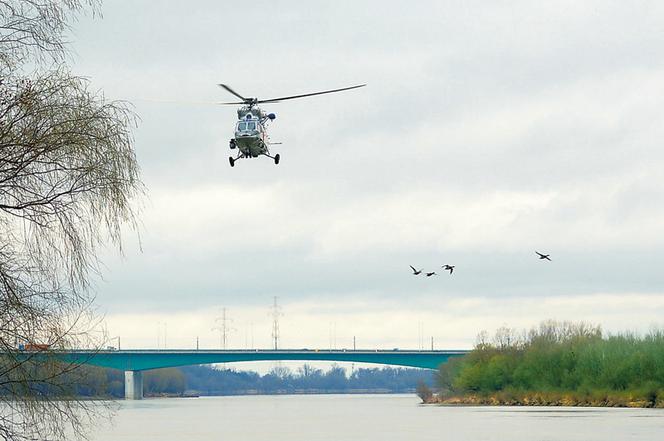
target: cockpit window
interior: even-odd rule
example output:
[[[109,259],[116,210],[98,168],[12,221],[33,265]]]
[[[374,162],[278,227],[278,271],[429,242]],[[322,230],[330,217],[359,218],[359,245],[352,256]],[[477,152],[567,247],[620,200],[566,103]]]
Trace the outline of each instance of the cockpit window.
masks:
[[[242,121],[237,123],[237,131],[239,132],[252,131],[256,131],[257,129],[257,122],[255,121]]]

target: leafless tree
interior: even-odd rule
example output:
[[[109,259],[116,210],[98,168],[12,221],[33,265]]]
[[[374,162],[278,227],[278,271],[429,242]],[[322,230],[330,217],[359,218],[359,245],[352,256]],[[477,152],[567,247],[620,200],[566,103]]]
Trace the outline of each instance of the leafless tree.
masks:
[[[489,336],[488,332],[486,330],[482,330],[477,334],[476,338],[475,345],[474,345],[476,349],[482,350],[487,348],[490,347]]]
[[[555,343],[584,339],[602,338],[602,330],[600,326],[591,324],[584,322],[573,322],[565,321],[561,322],[553,320],[546,320],[541,322],[538,326],[531,329],[528,333],[528,340],[530,344],[537,344],[538,342]]]
[[[520,345],[518,333],[518,330],[506,326],[502,326],[497,329],[494,335],[493,341],[493,345],[498,349],[502,351],[513,349],[516,349]]]
[[[80,347],[99,347],[105,340],[94,311],[89,278],[98,271],[97,251],[108,242],[121,250],[121,231],[124,225],[135,226],[136,214],[135,201],[143,192],[131,134],[136,118],[125,103],[107,101],[100,93],[91,90],[88,81],[71,74],[64,63],[67,52],[64,37],[69,21],[84,8],[95,13],[99,10],[96,0],[0,0],[0,437],[6,440],[33,439],[63,439],[84,433],[84,423],[94,409],[87,403],[76,399],[74,385],[86,379],[78,364],[64,363],[58,356],[58,350]]]

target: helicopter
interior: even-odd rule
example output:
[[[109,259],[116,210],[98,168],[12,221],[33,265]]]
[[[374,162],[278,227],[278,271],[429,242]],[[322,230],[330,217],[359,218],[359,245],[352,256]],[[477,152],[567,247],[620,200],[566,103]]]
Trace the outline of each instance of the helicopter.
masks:
[[[234,137],[228,142],[231,150],[238,149],[237,157],[229,156],[230,167],[234,167],[236,161],[245,158],[255,158],[259,156],[266,156],[274,160],[274,164],[279,164],[280,158],[279,154],[272,156],[269,150],[270,145],[281,144],[279,143],[270,143],[267,131],[268,124],[276,119],[276,115],[272,113],[266,113],[257,105],[265,103],[276,103],[287,100],[350,90],[366,86],[365,84],[330,90],[305,94],[260,100],[256,98],[247,98],[241,95],[225,84],[217,84],[222,88],[242,101],[236,102],[219,103],[223,105],[243,105],[237,111],[238,120],[235,126]]]

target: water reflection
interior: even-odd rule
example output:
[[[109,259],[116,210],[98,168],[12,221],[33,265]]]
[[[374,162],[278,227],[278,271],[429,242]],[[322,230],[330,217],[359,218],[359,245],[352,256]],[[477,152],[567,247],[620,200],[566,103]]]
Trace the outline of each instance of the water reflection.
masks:
[[[481,407],[455,407],[421,406],[417,397],[410,395],[294,395],[288,396],[248,396],[175,399],[155,399],[122,403],[112,425],[97,428],[91,439],[98,441],[115,440],[187,440],[304,441],[349,440],[358,441],[413,440],[496,441],[501,440],[524,441],[602,441],[618,440],[659,441],[664,439],[664,409]]]

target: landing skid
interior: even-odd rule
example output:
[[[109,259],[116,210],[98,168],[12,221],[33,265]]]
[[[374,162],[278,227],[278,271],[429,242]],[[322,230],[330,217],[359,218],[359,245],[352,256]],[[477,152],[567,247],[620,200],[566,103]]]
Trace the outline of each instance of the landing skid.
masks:
[[[245,156],[244,154],[240,153],[237,157],[233,158],[234,157],[229,157],[229,163],[231,167],[235,167],[235,162],[239,160],[239,159],[250,158],[249,156]],[[275,165],[279,164],[280,160],[280,154],[276,154],[275,156],[272,156],[266,153],[264,153],[259,156],[265,156],[274,160]]]

